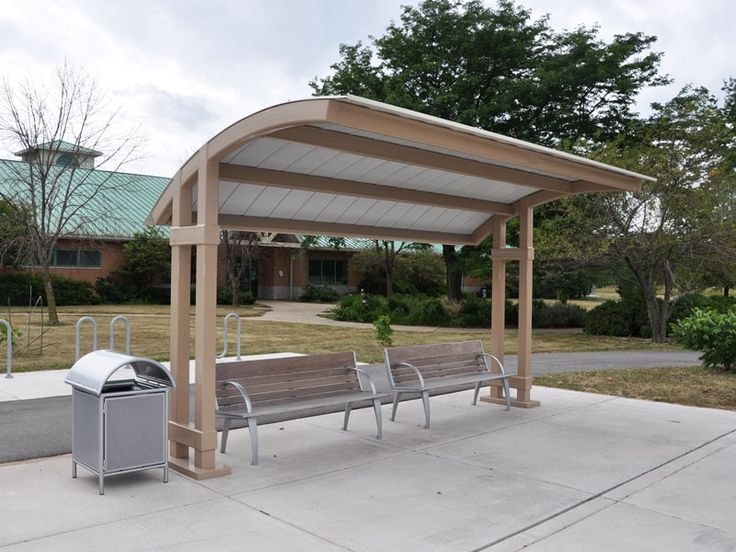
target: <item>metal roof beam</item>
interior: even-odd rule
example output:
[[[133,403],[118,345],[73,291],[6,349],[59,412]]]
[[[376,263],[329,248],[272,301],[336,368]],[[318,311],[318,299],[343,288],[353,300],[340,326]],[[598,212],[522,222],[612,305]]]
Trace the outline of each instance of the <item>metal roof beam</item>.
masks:
[[[437,243],[463,245],[473,243],[472,235],[395,228],[300,220],[296,219],[277,219],[265,217],[256,217],[240,215],[230,215],[220,214],[218,223],[221,228],[240,231],[273,231],[281,233],[319,235],[419,242],[424,243]]]
[[[569,193],[572,184],[566,180],[519,170],[465,158],[413,147],[310,126],[302,126],[282,130],[272,133],[271,137],[304,144],[332,149],[358,155],[407,164],[527,187]]]
[[[437,207],[449,208],[482,213],[512,215],[514,210],[509,204],[472,198],[442,194],[348,180],[322,177],[311,175],[221,163],[219,169],[219,181],[255,184],[267,186],[321,192],[347,196],[369,198],[378,200],[393,201]]]

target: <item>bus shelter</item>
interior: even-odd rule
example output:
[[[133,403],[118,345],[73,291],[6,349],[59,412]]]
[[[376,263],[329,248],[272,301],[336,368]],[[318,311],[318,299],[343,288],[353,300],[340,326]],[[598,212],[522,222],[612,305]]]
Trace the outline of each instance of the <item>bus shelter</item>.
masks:
[[[643,181],[651,178],[584,158],[427,115],[354,96],[313,98],[276,105],[248,116],[226,128],[198,149],[174,176],[150,213],[149,223],[171,226],[171,370],[177,381],[189,381],[190,302],[192,249],[196,247],[195,320],[195,416],[190,422],[188,385],[175,388],[169,424],[171,467],[196,479],[226,475],[230,469],[216,464],[217,435],[215,425],[216,303],[218,247],[221,229],[351,237],[447,244],[478,244],[492,234],[492,353],[503,360],[506,263],[519,264],[518,374],[511,380],[512,406],[533,407],[539,403],[532,398],[532,318],[533,212],[535,206],[575,193],[639,191]],[[511,217],[519,217],[519,247],[506,246],[506,224]],[[501,387],[492,387],[487,402],[503,402]]]

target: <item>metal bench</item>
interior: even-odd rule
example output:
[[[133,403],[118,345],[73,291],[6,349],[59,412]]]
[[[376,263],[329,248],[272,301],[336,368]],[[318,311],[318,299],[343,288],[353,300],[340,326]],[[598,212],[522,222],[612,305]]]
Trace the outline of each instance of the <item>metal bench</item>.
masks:
[[[345,406],[343,430],[347,430],[351,410],[355,403],[362,401],[372,401],[377,425],[377,438],[382,439],[381,399],[391,395],[378,392],[369,374],[356,366],[355,354],[351,352],[222,363],[216,365],[216,416],[223,418],[223,428],[220,451],[225,454],[228,435],[234,420],[246,420],[251,439],[252,465],[258,465],[258,446],[257,425],[259,418],[277,416],[293,418],[309,415],[309,410],[333,406]],[[363,390],[360,374],[370,390]]]
[[[440,389],[451,390],[451,388],[464,389],[474,385],[474,394],[472,404],[476,404],[481,386],[495,380],[501,380],[506,400],[506,410],[510,409],[509,378],[513,375],[506,373],[500,360],[484,351],[482,341],[473,341],[414,346],[386,348],[384,352],[385,363],[391,390],[394,395],[391,419],[394,422],[401,394],[419,393],[423,402],[425,417],[425,428],[430,428],[430,415],[429,392]]]

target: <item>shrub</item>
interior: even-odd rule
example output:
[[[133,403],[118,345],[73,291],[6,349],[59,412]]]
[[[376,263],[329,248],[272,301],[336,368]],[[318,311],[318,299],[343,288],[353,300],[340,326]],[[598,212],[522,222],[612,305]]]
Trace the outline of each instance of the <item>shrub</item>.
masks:
[[[0,344],[7,339],[7,329],[4,325],[0,325]],[[11,325],[13,343],[16,343],[21,334],[20,330],[19,330]]]
[[[332,303],[337,302],[339,295],[334,289],[327,286],[318,286],[311,284],[307,284],[299,298],[300,301],[305,302]]]
[[[472,296],[469,296],[461,302],[461,308],[457,319],[456,320],[458,326],[463,327],[490,327],[491,321],[491,303],[490,299]]]
[[[557,303],[555,304],[548,304],[543,301],[534,301],[533,305],[532,324],[535,328],[577,328],[582,327],[586,311],[577,305]]]
[[[228,284],[223,286],[218,286],[217,291],[217,301],[218,305],[232,305],[233,301],[232,292],[232,288]],[[240,305],[250,305],[254,304],[256,299],[252,292],[243,290],[240,290]]]
[[[692,314],[672,325],[672,334],[675,341],[689,349],[703,351],[703,355],[700,357],[705,367],[711,368],[721,367],[728,371],[736,370],[736,310],[732,310],[726,313],[720,313],[713,309],[702,309],[696,308]]]
[[[385,298],[379,296],[369,295],[345,295],[336,306],[334,310],[335,319],[343,321],[368,322],[372,322],[379,316],[383,314],[388,314],[387,302]]]
[[[41,278],[38,274],[19,272],[0,276],[0,300],[2,304],[16,306],[27,306],[29,301],[29,291],[34,299],[40,295],[43,296],[44,302],[48,303],[46,297]],[[95,304],[100,301],[93,285],[87,282],[65,278],[60,276],[52,275],[52,281],[58,306]]]
[[[622,337],[629,337],[636,335],[632,329],[632,316],[630,308],[622,301],[617,301],[609,300],[585,313],[583,326],[585,334],[594,335],[600,335]]]
[[[391,320],[389,316],[385,315],[380,315],[374,322],[375,335],[378,342],[382,345],[388,347],[393,344],[393,334],[394,332],[390,325]]]

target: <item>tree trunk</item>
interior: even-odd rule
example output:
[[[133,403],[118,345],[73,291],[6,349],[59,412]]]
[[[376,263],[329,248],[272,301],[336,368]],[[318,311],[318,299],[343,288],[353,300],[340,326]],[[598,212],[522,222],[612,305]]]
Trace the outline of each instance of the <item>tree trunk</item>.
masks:
[[[45,292],[48,311],[48,321],[49,325],[58,325],[59,321],[57,309],[57,304],[50,273],[47,267],[41,271],[41,277]]]
[[[238,277],[234,277],[230,276],[230,282],[232,297],[232,306],[236,308],[240,306],[240,280]]]
[[[729,297],[730,287],[731,286],[725,285],[724,284],[723,291],[723,296],[725,297]]]
[[[387,269],[386,272],[386,294],[387,298],[393,296],[393,278],[392,271],[391,271]]]
[[[443,257],[446,267],[446,275],[448,290],[448,298],[451,300],[456,300],[458,301],[462,299],[462,272],[457,269],[457,254],[454,245],[449,245],[443,244]]]
[[[666,321],[660,309],[660,306],[657,301],[656,296],[652,297],[647,296],[646,298],[647,309],[650,327],[652,334],[652,341],[659,343],[664,342],[666,337]]]

